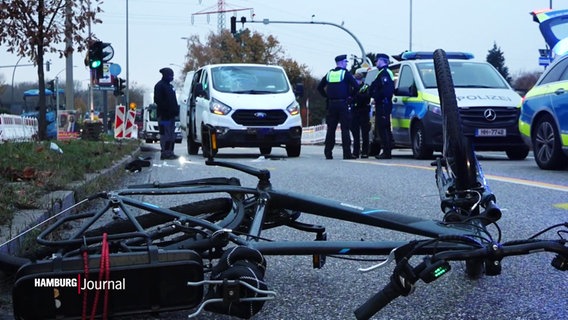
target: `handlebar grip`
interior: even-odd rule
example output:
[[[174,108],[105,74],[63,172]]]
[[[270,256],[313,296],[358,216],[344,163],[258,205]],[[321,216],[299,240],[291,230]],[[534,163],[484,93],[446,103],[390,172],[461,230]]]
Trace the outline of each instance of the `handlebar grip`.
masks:
[[[378,292],[370,298],[362,305],[354,311],[355,316],[357,320],[369,319],[383,308],[393,300],[401,295],[401,291],[399,287],[395,282],[391,280],[382,290]]]

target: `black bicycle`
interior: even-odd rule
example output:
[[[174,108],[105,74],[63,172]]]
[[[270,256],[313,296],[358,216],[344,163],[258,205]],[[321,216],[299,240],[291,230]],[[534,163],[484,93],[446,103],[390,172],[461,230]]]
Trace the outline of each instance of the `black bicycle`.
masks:
[[[278,295],[271,290],[265,278],[266,256],[312,256],[313,268],[322,268],[329,257],[342,258],[365,256],[378,259],[377,265],[364,271],[394,264],[389,283],[354,311],[356,319],[368,319],[394,299],[412,293],[416,282],[430,283],[441,277],[451,269],[450,261],[464,261],[466,275],[471,278],[500,274],[503,257],[547,251],[553,254],[552,266],[561,271],[568,270],[567,223],[560,223],[527,239],[504,242],[488,230],[488,226],[496,226],[502,214],[487,184],[470,142],[463,134],[449,65],[444,50],[434,51],[434,60],[444,123],[444,155],[433,163],[443,214],[442,220],[431,220],[371,208],[347,205],[341,202],[272,188],[270,172],[241,164],[214,160],[217,151],[215,128],[203,127],[204,147],[208,156],[207,165],[231,168],[258,178],[256,187],[244,187],[237,178],[211,178],[171,183],[136,185],[125,189],[93,195],[89,200],[104,199],[104,206],[91,212],[66,215],[40,233],[36,240],[42,246],[33,257],[13,259],[2,264],[18,271],[13,293],[14,311],[17,319],[55,318],[66,319],[115,316],[188,309],[192,318],[204,310],[248,319],[262,310],[266,303]],[[410,241],[365,241],[329,240],[325,226],[307,222],[306,217],[321,217],[397,231],[411,236]],[[164,196],[179,195],[196,200],[167,208],[137,199],[140,195]],[[309,241],[269,238],[266,230],[287,227],[312,235]],[[81,222],[81,227],[64,237],[57,237],[69,222]],[[557,230],[558,239],[538,239],[545,231]],[[112,222],[100,224],[101,217],[113,216]]]

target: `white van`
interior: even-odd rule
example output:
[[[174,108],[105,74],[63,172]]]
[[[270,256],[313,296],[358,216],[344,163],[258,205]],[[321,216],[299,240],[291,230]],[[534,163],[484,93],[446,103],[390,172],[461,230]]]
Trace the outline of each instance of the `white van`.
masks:
[[[256,147],[260,149],[261,154],[270,154],[273,147],[285,147],[288,157],[296,157],[300,155],[302,130],[301,123],[300,108],[284,69],[278,66],[255,64],[218,64],[204,66],[193,73],[189,95],[183,91],[182,95],[187,96],[186,102],[180,104],[180,117],[181,127],[187,138],[188,152],[191,156],[197,154],[202,142],[202,126],[211,125],[217,130],[217,148],[230,147]]]
[[[144,108],[143,115],[142,129],[140,135],[141,138],[145,140],[146,143],[151,143],[156,142],[160,140],[159,127],[157,117],[157,107],[155,104],[151,104]],[[175,128],[175,132],[176,136],[175,141],[177,143],[182,143],[182,134],[181,132],[179,118],[176,118]]]

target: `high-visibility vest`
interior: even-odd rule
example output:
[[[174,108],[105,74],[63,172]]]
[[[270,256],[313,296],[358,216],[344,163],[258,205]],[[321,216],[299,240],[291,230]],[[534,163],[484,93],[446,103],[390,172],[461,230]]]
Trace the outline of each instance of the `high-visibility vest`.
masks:
[[[386,69],[392,81],[393,80],[394,82],[394,76],[391,70],[387,68],[381,68],[377,74],[376,78],[375,79],[380,75],[382,71]]]
[[[345,72],[346,71],[342,69],[340,70],[333,70],[329,71],[327,75],[327,79],[326,79],[328,83],[337,83],[342,81],[344,77]]]

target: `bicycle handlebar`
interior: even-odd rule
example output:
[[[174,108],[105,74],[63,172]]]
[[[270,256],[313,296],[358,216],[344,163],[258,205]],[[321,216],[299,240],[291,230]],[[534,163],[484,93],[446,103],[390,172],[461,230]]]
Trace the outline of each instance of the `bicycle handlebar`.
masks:
[[[398,264],[390,278],[389,282],[385,287],[370,298],[353,312],[358,320],[368,319],[395,299],[400,296],[405,296],[411,293],[413,284],[420,279],[427,283],[435,280],[442,275],[449,271],[450,267],[446,261],[460,261],[478,258],[483,258],[498,261],[507,256],[526,255],[532,253],[543,251],[557,253],[557,255],[552,261],[551,265],[557,269],[563,271],[568,271],[568,253],[567,240],[564,239],[560,240],[527,240],[519,242],[515,241],[502,244],[492,243],[477,249],[455,251],[455,250],[441,252],[429,257],[425,258],[423,262],[413,268],[409,265],[407,258],[401,260]]]
[[[400,296],[402,291],[397,283],[391,279],[387,285],[380,291],[367,300],[364,304],[357,308],[354,312],[356,319],[360,320],[363,319],[369,319],[375,314],[391,302]]]

